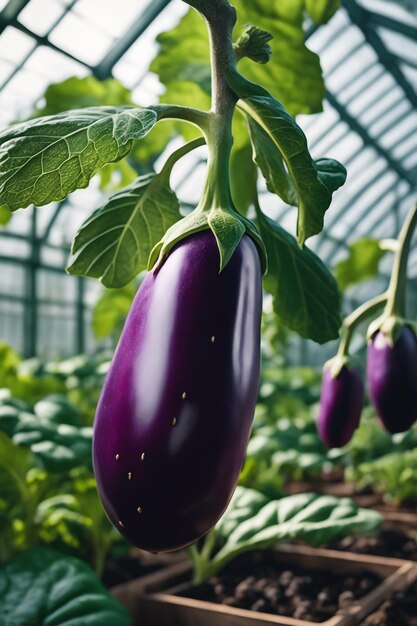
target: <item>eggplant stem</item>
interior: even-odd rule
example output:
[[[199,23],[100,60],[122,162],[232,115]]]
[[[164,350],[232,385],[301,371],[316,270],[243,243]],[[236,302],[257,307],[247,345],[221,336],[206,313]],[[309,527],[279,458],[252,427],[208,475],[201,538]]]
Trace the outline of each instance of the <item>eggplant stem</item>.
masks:
[[[402,227],[398,240],[398,249],[395,256],[388,292],[388,298],[384,314],[387,316],[393,316],[402,318],[406,318],[406,292],[407,266],[411,243],[415,228],[417,224],[417,202],[410,210]]]
[[[341,340],[337,354],[340,357],[344,357],[348,355],[350,343],[355,329],[359,324],[382,308],[387,303],[387,293],[383,293],[368,301],[361,305],[348,316],[344,320],[342,328]]]

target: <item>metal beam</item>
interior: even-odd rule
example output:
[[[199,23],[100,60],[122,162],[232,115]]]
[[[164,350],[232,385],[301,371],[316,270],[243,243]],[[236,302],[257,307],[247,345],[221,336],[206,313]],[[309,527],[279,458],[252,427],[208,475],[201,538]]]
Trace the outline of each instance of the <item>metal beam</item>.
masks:
[[[137,40],[169,3],[172,0],[153,0],[139,15],[137,19],[124,35],[120,38],[97,66],[92,69],[94,75],[101,80],[111,77],[113,68],[120,59]]]
[[[369,133],[347,110],[337,99],[332,92],[326,91],[326,98],[331,105],[338,113],[341,119],[347,123],[353,131],[359,135],[366,145],[373,147],[387,162],[393,170],[411,186],[415,186],[415,179],[402,165],[394,160],[389,152],[379,145]]]
[[[382,39],[370,22],[368,18],[369,12],[362,8],[353,0],[342,0],[342,4],[346,9],[353,23],[355,23],[363,33],[368,42],[372,45],[380,61],[389,73],[393,76],[397,83],[403,90],[413,107],[417,109],[417,95],[413,88],[397,63],[395,55],[390,52],[386,47]]]
[[[400,22],[386,15],[380,14],[363,9],[367,16],[367,21],[373,25],[382,27],[408,37],[414,41],[417,41],[417,28],[414,27],[404,22]]]
[[[67,198],[59,203],[55,209],[55,210],[49,221],[41,240],[42,245],[48,244],[47,243],[48,239],[52,229],[61,211],[67,203]]]
[[[29,0],[9,0],[9,1],[4,8],[0,13],[0,35],[8,25],[16,19],[19,14],[25,7],[29,2]]]

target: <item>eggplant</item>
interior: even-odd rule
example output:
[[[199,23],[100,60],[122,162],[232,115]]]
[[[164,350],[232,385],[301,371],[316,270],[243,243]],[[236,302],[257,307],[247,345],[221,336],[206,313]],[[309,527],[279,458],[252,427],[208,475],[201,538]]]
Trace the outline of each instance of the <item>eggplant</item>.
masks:
[[[359,425],[364,402],[364,386],[359,370],[346,363],[334,374],[331,361],[324,366],[323,375],[320,405],[317,427],[320,437],[327,447],[342,447],[350,441],[354,432]]]
[[[94,424],[93,461],[99,494],[109,518],[127,540],[142,549],[153,552],[167,552],[189,545],[208,532],[224,512],[233,494],[244,459],[257,399],[260,371],[260,328],[262,305],[262,283],[260,258],[255,243],[245,234],[226,267],[219,273],[220,259],[217,243],[211,231],[205,230],[180,241],[161,265],[147,275],[135,296],[101,394]]]
[[[382,331],[378,331],[372,336],[368,345],[367,358],[367,379],[370,398],[380,420],[386,429],[393,434],[408,430],[417,419],[417,338],[412,328],[405,325],[393,345]]]

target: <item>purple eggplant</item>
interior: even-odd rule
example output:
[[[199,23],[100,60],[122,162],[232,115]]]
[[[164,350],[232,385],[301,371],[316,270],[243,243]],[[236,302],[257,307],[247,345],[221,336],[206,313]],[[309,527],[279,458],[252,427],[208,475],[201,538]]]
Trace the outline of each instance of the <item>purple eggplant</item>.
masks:
[[[317,424],[318,433],[327,447],[342,447],[349,442],[360,422],[360,418],[364,402],[364,387],[360,372],[356,369],[345,363],[335,375],[332,371],[332,361],[324,366],[319,416]]]
[[[372,337],[368,346],[367,359],[367,379],[370,398],[383,425],[391,433],[396,433],[408,430],[417,419],[417,339],[413,329],[405,325],[393,345],[389,341],[383,332],[377,331]]]
[[[154,552],[170,551],[191,544],[210,530],[225,510],[233,493],[243,463],[257,398],[260,370],[260,325],[262,305],[261,266],[257,247],[247,235],[243,237],[226,267],[219,273],[220,256],[214,235],[208,230],[190,236],[176,244],[162,265],[149,273],[140,287],[131,308],[100,398],[94,425],[93,458],[99,493],[107,513],[113,523],[130,542],[143,549]]]

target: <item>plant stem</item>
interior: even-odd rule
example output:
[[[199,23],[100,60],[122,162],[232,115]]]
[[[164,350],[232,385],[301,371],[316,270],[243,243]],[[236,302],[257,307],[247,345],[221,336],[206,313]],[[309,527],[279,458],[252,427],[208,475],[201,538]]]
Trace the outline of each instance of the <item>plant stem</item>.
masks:
[[[207,126],[204,130],[208,147],[208,171],[198,211],[209,211],[213,208],[233,209],[230,187],[229,171],[231,150],[233,145],[232,122],[237,99],[227,83],[226,76],[229,68],[234,67],[236,62],[233,48],[232,33],[236,18],[236,12],[227,0],[188,0],[188,4],[198,10],[206,20],[210,37],[212,104]]]
[[[160,172],[158,177],[164,178],[168,184],[174,166],[177,162],[177,161],[190,152],[199,147],[205,145],[205,140],[202,136],[185,144],[173,152],[168,158]]]
[[[395,258],[388,291],[388,298],[385,310],[386,316],[397,316],[403,319],[406,315],[406,291],[407,265],[411,242],[417,222],[417,202],[409,212],[401,230],[398,240],[398,248]]]
[[[356,327],[367,318],[378,311],[387,301],[387,294],[384,293],[366,302],[360,306],[347,317],[345,319],[343,324],[341,341],[339,347],[337,355],[341,357],[347,356],[352,336]]]
[[[176,119],[189,122],[193,124],[203,131],[203,132],[207,130],[209,122],[209,113],[196,108],[170,104],[159,104],[148,107],[157,113],[159,120]]]

